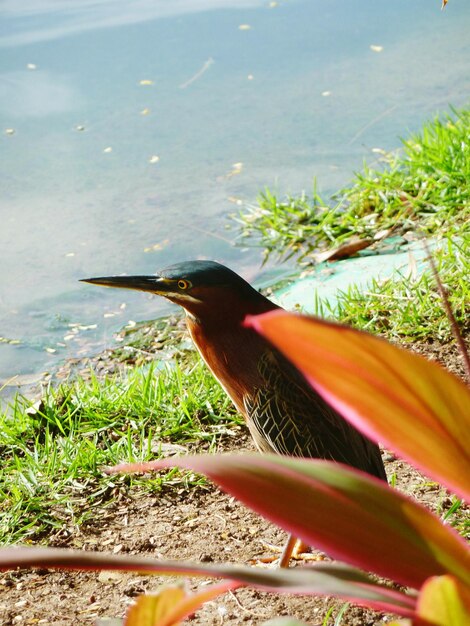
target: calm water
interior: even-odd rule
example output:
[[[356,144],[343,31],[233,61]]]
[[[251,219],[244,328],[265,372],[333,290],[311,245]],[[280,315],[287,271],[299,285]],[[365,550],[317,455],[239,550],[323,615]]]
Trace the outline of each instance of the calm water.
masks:
[[[453,0],[442,13],[439,0],[291,0],[275,3],[253,0],[4,0],[0,7],[1,224],[0,337],[21,341],[20,346],[0,342],[0,381],[49,369],[66,357],[79,355],[112,342],[112,332],[128,321],[153,317],[169,308],[162,301],[140,294],[103,290],[77,283],[79,277],[123,273],[149,273],[178,260],[198,257],[219,259],[255,279],[259,270],[259,253],[234,247],[226,216],[237,209],[234,199],[251,202],[265,185],[292,193],[311,188],[314,176],[325,194],[345,184],[364,159],[373,160],[372,148],[392,149],[398,145],[398,136],[412,131],[437,112],[468,103],[470,83],[470,6],[467,0]],[[69,324],[98,325],[74,334]]]

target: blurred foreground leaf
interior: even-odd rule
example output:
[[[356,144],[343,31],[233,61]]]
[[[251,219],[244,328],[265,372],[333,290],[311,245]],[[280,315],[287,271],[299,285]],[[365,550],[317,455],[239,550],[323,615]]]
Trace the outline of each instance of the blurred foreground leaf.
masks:
[[[431,512],[411,499],[367,474],[335,462],[308,459],[302,460],[276,455],[204,455],[173,458],[147,463],[116,466],[111,471],[141,472],[177,466],[205,474],[226,491],[254,510],[308,544],[324,550],[333,558],[346,562],[409,586],[419,589],[428,577],[450,573],[470,585],[470,552],[462,538],[451,528],[445,525]]]
[[[205,603],[239,586],[237,582],[226,582],[221,584],[213,585],[200,592],[192,594],[186,594],[182,588],[174,586],[163,589],[157,594],[142,595],[137,598],[136,602],[128,611],[125,621],[125,626],[178,626],[187,617],[191,615]]]
[[[430,476],[446,485],[464,498],[470,501],[470,389],[458,378],[435,363],[370,334],[331,322],[277,310],[257,317],[249,317],[247,322],[271,342],[297,366],[320,394],[342,415],[373,440],[381,441],[420,468]]]
[[[404,616],[413,616],[416,604],[416,594],[410,595],[377,583],[364,573],[345,565],[330,563],[319,563],[307,568],[283,569],[270,570],[244,566],[218,564],[199,564],[179,562],[161,561],[135,556],[109,555],[96,552],[84,552],[55,548],[18,547],[0,549],[0,571],[20,567],[42,567],[66,569],[135,571],[144,574],[164,574],[220,578],[229,579],[236,582],[229,585],[245,584],[265,591],[309,595],[335,595],[368,607],[391,612]]]
[[[470,594],[469,587],[465,588],[456,580],[450,576],[433,577],[426,582],[421,591],[418,603],[418,612],[419,617],[437,626],[462,626],[466,624],[470,624]]]

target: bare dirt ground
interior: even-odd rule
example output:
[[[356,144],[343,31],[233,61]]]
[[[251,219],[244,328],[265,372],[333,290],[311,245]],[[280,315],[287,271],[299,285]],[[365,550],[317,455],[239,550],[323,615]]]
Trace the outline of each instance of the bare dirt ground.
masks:
[[[160,493],[152,495],[139,493],[133,494],[97,511],[95,519],[78,528],[73,528],[48,539],[47,544],[86,550],[97,550],[111,553],[144,555],[156,558],[212,562],[248,563],[251,559],[270,553],[265,542],[281,546],[285,540],[285,533],[251,512],[212,485],[190,489],[165,489]],[[128,573],[52,571],[35,569],[0,573],[0,626],[44,624],[57,626],[74,625],[92,626],[98,618],[123,616],[128,606],[142,593],[154,592],[162,586],[177,582],[176,578],[137,575]],[[343,603],[331,598],[270,594],[250,589],[239,589],[205,605],[188,623],[195,625],[214,625],[259,624],[278,616],[294,616],[312,625],[321,625],[330,606],[336,607],[328,623],[332,625],[338,609]],[[452,504],[449,494],[385,450],[384,458],[388,476],[396,475],[396,487],[441,513]],[[391,618],[350,605],[342,617],[341,626],[373,626]],[[449,369],[462,374],[461,357],[449,346],[418,346],[419,351],[445,362]],[[241,429],[235,441],[227,441],[221,448],[254,449],[245,430]],[[208,582],[194,579],[186,582],[188,590],[200,588]]]

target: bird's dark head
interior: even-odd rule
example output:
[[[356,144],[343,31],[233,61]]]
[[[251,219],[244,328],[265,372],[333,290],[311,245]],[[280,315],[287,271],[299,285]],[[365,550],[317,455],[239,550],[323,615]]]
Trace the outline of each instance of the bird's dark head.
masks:
[[[276,307],[262,296],[237,274],[223,265],[212,261],[189,261],[172,265],[152,276],[120,276],[83,279],[84,282],[110,287],[131,289],[149,292],[162,296],[181,306],[188,312],[199,317],[215,313],[219,315],[229,313],[242,319],[246,314],[259,312]]]

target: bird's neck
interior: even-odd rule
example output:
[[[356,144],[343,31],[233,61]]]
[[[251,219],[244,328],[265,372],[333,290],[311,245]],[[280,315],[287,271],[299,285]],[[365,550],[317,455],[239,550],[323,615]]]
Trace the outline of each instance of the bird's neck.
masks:
[[[239,411],[244,414],[243,396],[260,383],[260,375],[258,369],[259,358],[268,347],[266,340],[250,328],[243,327],[243,321],[247,315],[254,315],[264,313],[279,307],[260,295],[260,300],[256,302],[250,302],[250,306],[245,310],[241,310],[238,303],[218,309],[217,315],[212,314],[203,317],[192,314],[187,314],[187,325],[193,341],[206,364],[231,398]]]

